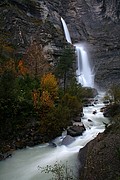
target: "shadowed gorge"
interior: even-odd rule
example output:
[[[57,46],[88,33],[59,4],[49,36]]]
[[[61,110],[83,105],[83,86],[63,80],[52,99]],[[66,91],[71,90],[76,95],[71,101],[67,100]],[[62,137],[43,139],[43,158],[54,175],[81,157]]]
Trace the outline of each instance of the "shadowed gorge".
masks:
[[[119,180],[120,176],[120,115],[120,0],[37,0],[1,0],[0,3],[0,114],[0,180],[39,180],[47,180],[51,178],[48,171],[57,173],[57,178],[60,179],[60,171],[59,167],[66,169],[66,172],[62,171],[63,175],[61,180],[70,179],[71,173],[64,176],[67,171],[65,164],[70,165],[76,176],[71,175],[74,180],[104,180]],[[41,166],[44,170],[41,174]],[[46,169],[47,173],[44,173]]]

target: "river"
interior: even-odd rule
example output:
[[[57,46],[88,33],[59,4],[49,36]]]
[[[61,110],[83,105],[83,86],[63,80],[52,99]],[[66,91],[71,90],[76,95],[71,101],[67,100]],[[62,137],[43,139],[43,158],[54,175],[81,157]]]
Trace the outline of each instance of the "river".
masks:
[[[0,180],[49,180],[51,175],[42,173],[38,167],[43,167],[47,165],[52,165],[56,162],[60,162],[65,163],[67,160],[72,169],[78,169],[79,164],[78,159],[78,154],[79,150],[83,147],[90,141],[95,138],[98,134],[99,133],[104,131],[105,129],[103,122],[108,123],[110,123],[108,119],[104,117],[102,112],[100,112],[100,108],[104,106],[103,102],[102,104],[103,93],[101,93],[95,98],[98,99],[97,104],[94,104],[94,106],[84,107],[83,114],[84,112],[84,117],[82,118],[82,122],[83,122],[86,128],[86,130],[83,134],[82,136],[76,137],[75,141],[69,145],[68,146],[60,145],[61,141],[65,137],[64,132],[61,137],[56,138],[54,141],[57,145],[57,147],[51,147],[48,143],[39,145],[32,148],[28,147],[28,148],[22,150],[18,150],[13,153],[12,157],[0,162]],[[92,114],[95,109],[97,112],[96,114]],[[88,119],[92,120],[92,122],[89,122]]]

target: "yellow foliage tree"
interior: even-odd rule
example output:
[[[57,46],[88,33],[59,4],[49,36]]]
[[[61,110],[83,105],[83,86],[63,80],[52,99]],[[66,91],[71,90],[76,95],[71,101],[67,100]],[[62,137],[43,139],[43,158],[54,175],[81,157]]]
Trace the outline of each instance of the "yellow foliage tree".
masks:
[[[43,91],[40,99],[41,101],[42,106],[47,107],[53,107],[54,103],[50,96],[49,92],[47,91]]]
[[[50,96],[53,101],[57,98],[58,88],[57,80],[53,74],[51,73],[50,73],[43,75],[43,77],[41,79],[41,85],[42,91],[43,91],[47,92],[46,91],[48,92]]]

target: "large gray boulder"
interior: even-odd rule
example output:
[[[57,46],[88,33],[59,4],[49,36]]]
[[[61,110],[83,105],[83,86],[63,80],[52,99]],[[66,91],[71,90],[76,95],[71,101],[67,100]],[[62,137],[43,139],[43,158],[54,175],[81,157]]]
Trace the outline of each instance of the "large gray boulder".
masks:
[[[67,130],[67,134],[73,137],[82,135],[85,130],[86,130],[83,124],[81,125],[74,125],[68,128]]]
[[[72,143],[75,139],[75,138],[69,135],[67,135],[63,140],[61,144],[64,145],[68,145]]]

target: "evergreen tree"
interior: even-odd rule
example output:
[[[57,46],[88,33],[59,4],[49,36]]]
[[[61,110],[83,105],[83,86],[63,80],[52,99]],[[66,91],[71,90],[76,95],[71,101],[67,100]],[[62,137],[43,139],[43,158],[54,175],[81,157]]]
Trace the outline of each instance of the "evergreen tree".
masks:
[[[75,56],[72,48],[68,47],[67,46],[64,50],[64,51],[57,64],[56,73],[58,77],[62,82],[64,90],[65,93],[65,91],[67,86],[74,75],[75,69],[74,71]]]

